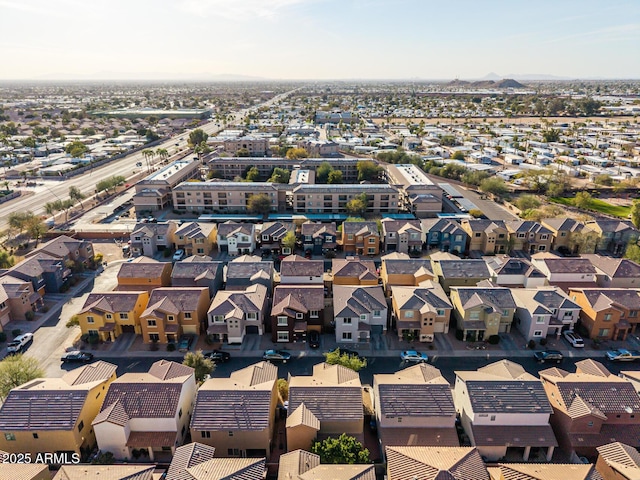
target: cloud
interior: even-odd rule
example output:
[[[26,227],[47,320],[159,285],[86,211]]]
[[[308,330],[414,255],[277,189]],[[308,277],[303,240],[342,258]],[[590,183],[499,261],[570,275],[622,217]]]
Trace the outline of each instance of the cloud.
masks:
[[[240,21],[255,17],[267,18],[270,17],[275,17],[284,10],[297,5],[312,3],[318,0],[182,0],[179,4],[179,8],[189,13],[206,16],[216,16]]]

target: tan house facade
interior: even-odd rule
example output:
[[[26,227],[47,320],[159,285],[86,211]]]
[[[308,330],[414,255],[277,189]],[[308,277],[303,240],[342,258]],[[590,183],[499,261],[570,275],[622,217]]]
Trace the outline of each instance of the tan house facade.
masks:
[[[149,295],[148,291],[117,292],[91,293],[87,298],[81,310],[77,315],[82,334],[97,336],[103,341],[113,341],[123,333],[130,333],[141,334],[140,317],[147,306]]]
[[[457,323],[457,329],[462,332],[463,341],[480,341],[501,333],[508,333],[511,329],[515,311],[517,306],[510,289],[497,287],[493,288],[473,287],[452,287],[450,297]]]
[[[599,339],[625,340],[629,333],[637,333],[640,322],[640,290],[636,289],[577,288],[571,288],[568,293],[571,300],[581,307],[580,318],[581,324],[588,330],[590,338]]]

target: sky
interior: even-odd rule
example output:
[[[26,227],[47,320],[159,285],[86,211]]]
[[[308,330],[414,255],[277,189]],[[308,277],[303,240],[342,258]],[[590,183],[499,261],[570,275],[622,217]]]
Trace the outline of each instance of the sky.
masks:
[[[0,0],[0,79],[158,79],[214,79],[220,75],[239,75],[272,79],[478,79],[494,71],[499,76],[539,74],[573,78],[640,78],[640,0],[627,0],[317,0]]]

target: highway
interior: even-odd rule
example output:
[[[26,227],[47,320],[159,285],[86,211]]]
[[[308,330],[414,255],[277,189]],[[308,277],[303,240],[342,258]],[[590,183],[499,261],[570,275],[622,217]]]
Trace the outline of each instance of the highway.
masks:
[[[78,188],[88,197],[95,193],[95,185],[99,182],[113,176],[122,176],[128,179],[141,170],[135,164],[141,161],[144,169],[147,164],[141,151],[126,156],[83,174],[64,181],[43,180],[37,179],[37,187],[26,187],[25,190],[32,190],[34,194],[22,196],[19,198],[0,205],[0,231],[4,231],[8,226],[8,217],[10,213],[17,212],[30,211],[38,215],[45,214],[44,205],[49,202],[67,199],[70,186],[74,186]],[[189,149],[187,141],[192,128],[153,147],[153,151],[159,148],[167,149],[172,155]],[[241,124],[243,119],[249,112],[254,111],[261,107],[268,107],[280,101],[300,89],[297,88],[276,96],[265,102],[231,114],[232,120],[230,124]],[[211,121],[199,127],[209,135],[213,135],[224,128],[221,124]],[[157,163],[160,159],[156,158]]]

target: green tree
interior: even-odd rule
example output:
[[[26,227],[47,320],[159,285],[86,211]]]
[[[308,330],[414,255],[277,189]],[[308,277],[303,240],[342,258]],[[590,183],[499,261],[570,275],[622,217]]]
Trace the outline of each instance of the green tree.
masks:
[[[37,247],[39,241],[42,237],[48,230],[47,226],[39,217],[34,215],[28,221],[26,225],[27,231],[30,236],[35,240]]]
[[[241,148],[236,151],[236,156],[239,157],[250,157],[250,153],[248,149],[246,148]]]
[[[549,143],[554,142],[558,142],[560,138],[560,131],[559,129],[555,129],[551,128],[553,129],[544,130],[542,133],[543,138],[544,142]]]
[[[640,199],[635,199],[632,204],[631,206],[630,213],[631,217],[630,217],[632,222],[636,228],[640,228]]]
[[[287,150],[286,154],[286,158],[288,159],[295,160],[307,158],[309,156],[307,150],[303,148],[291,148]]]
[[[250,212],[263,215],[269,213],[272,207],[271,200],[269,196],[265,194],[253,194],[247,202],[247,208]]]
[[[216,366],[211,359],[204,357],[203,352],[199,350],[195,352],[189,352],[186,354],[182,363],[187,366],[193,368],[195,371],[195,378],[197,382],[202,382],[205,378],[205,376],[210,374],[214,371]]]
[[[368,206],[368,201],[366,193],[363,193],[359,195],[348,201],[345,207],[347,212],[351,215],[362,216],[366,214]]]
[[[79,158],[89,151],[89,148],[83,143],[79,141],[75,141],[68,144],[65,148],[65,152],[69,154],[74,158]]]
[[[507,193],[508,189],[503,179],[496,177],[491,177],[483,180],[480,184],[480,190],[486,193],[490,193],[496,195],[501,196]]]
[[[275,167],[270,177],[267,181],[269,182],[285,184],[289,182],[291,173],[289,170],[278,167]]]
[[[599,174],[601,175],[597,175],[594,179],[594,183],[597,185],[608,186],[612,186],[613,184],[613,180],[611,176],[606,174]]]
[[[155,152],[157,156],[161,159],[162,162],[164,162],[169,158],[169,154],[167,149],[163,148],[157,148]]]
[[[344,353],[340,355],[339,349],[325,353],[324,354],[325,358],[325,362],[332,365],[337,364],[351,369],[355,371],[359,371],[367,366],[367,360],[353,355],[349,355]]]
[[[258,168],[254,166],[250,168],[247,172],[245,179],[250,182],[255,182],[259,181],[260,177],[260,174]]]
[[[572,232],[570,238],[570,244],[577,252],[581,254],[586,253],[594,253],[598,242],[598,235],[594,232],[582,231],[584,232]]]
[[[0,399],[5,400],[11,390],[24,384],[25,383],[37,378],[44,377],[44,372],[40,366],[38,360],[33,357],[18,354],[7,357],[0,362]]]
[[[574,198],[572,204],[577,208],[584,209],[588,209],[592,206],[593,199],[590,193],[585,191],[581,191],[576,194]]]
[[[357,162],[358,180],[359,182],[364,181],[376,181],[380,175],[383,169],[373,161],[369,160],[362,160]]]
[[[329,175],[333,170],[333,168],[329,162],[323,162],[316,170],[316,179],[317,183],[324,184],[328,182]]]
[[[635,239],[628,243],[624,257],[633,261],[640,264],[640,247]]]
[[[203,131],[203,130],[199,128],[190,132],[188,139],[188,144],[191,149],[195,148],[196,146],[206,142],[208,138],[208,134]]]
[[[6,269],[11,267],[15,264],[15,260],[13,256],[12,256],[5,250],[0,250],[0,268]]]
[[[279,395],[283,402],[288,400],[289,392],[289,386],[288,381],[282,378],[277,379],[277,387]]]
[[[311,452],[320,456],[320,464],[364,464],[371,463],[369,451],[359,442],[353,437],[343,433],[337,438],[329,437],[322,441],[316,441],[311,448]]]
[[[455,160],[464,160],[465,158],[464,153],[461,151],[455,151],[451,158]]]
[[[69,188],[69,196],[72,201],[81,203],[80,204],[81,208],[83,208],[82,199],[83,201],[86,197],[77,186],[72,186],[70,187]]]
[[[281,241],[282,245],[285,247],[289,248],[291,252],[294,252],[296,243],[296,237],[295,232],[291,230],[286,233],[286,234]]]
[[[342,184],[343,182],[343,174],[341,170],[332,170],[329,174],[327,182],[329,184]]]
[[[528,194],[524,194],[517,198],[514,203],[518,208],[523,211],[525,210],[538,208],[541,204],[540,200],[536,196]]]

